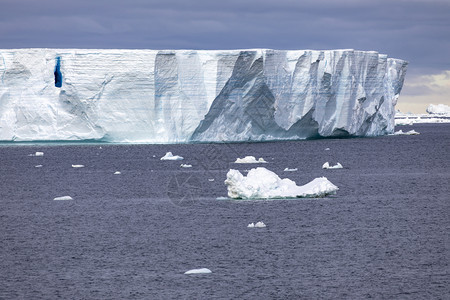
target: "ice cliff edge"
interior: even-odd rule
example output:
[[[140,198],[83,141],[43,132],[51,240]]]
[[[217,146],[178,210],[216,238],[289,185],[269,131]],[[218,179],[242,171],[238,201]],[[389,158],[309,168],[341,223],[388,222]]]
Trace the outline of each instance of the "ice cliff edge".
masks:
[[[375,136],[394,132],[395,105],[402,87],[408,62],[371,51],[339,50],[320,51],[308,50],[279,50],[261,49],[237,50],[126,50],[59,49],[0,49],[0,141],[29,141],[94,140],[114,142],[146,142],[153,143],[253,141],[339,136]]]

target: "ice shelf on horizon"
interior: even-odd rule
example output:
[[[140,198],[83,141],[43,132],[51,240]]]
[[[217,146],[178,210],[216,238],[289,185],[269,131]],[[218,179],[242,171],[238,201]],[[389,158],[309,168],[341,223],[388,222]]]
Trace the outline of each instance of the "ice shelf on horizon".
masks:
[[[28,49],[0,49],[0,141],[80,141],[84,140],[127,143],[171,143],[249,141],[300,139],[313,137],[356,136],[373,136],[393,133],[395,108],[403,83],[407,67],[407,61],[387,57],[374,51],[338,50],[282,50],[260,49],[236,50],[171,50],[53,49],[32,48]]]

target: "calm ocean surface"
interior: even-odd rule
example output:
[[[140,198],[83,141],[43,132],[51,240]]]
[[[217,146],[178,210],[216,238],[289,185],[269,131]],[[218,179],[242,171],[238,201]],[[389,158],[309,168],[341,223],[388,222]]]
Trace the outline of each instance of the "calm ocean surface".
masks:
[[[74,144],[0,145],[0,299],[367,299],[449,299],[450,288],[450,124],[423,124],[396,128],[406,130],[416,129],[421,135],[245,144],[143,145]],[[319,176],[325,176],[340,189],[336,195],[324,198],[262,201],[216,200],[228,194],[224,182],[229,168],[244,170],[257,166],[231,163],[236,159],[248,155],[262,157],[270,163],[261,165],[301,185]],[[159,161],[167,151],[186,157],[183,161]],[[186,270],[208,267],[213,273],[201,275],[183,275]],[[320,167],[326,162],[343,164],[344,169],[324,170]],[[267,228],[247,228],[248,223],[263,221]],[[54,201],[55,196],[72,196],[71,201]],[[45,156],[29,156],[37,151],[43,151]],[[192,164],[193,168],[181,168],[180,163]],[[297,172],[282,172],[287,168],[298,168]],[[85,168],[72,168],[72,164],[83,164]]]

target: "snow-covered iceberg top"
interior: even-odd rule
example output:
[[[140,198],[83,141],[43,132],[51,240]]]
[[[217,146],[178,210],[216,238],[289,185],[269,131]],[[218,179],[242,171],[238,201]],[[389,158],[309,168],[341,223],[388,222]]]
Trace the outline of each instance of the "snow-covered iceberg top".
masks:
[[[328,163],[330,162],[327,162],[323,164],[322,168],[325,169],[339,169],[343,168],[342,164],[339,163],[339,161],[336,165],[332,166]]]
[[[438,114],[440,115],[445,114],[449,114],[450,116],[450,106],[444,104],[440,104],[434,105],[435,104],[431,104],[427,107],[426,111],[427,113],[432,114]]]
[[[181,156],[177,155],[173,155],[172,152],[167,152],[164,156],[159,159],[162,160],[182,160],[185,159]]]
[[[263,167],[259,167],[250,170],[246,177],[237,170],[230,169],[225,180],[228,190],[228,197],[238,199],[258,199],[281,198],[312,197],[322,197],[326,195],[336,193],[338,187],[333,184],[324,177],[317,178],[310,182],[302,186],[297,186],[295,182],[287,178],[282,179],[273,172]]]
[[[261,49],[233,50],[143,50],[109,49],[0,49],[0,141],[74,141],[91,140],[120,143],[169,143],[295,140],[313,137],[354,136],[374,136],[392,133],[394,129],[393,117],[406,72],[408,62],[372,51],[342,50],[283,50]]]
[[[240,164],[249,163],[267,163],[263,158],[259,158],[257,161],[256,158],[253,156],[247,156],[243,158],[237,158],[235,162],[233,163],[242,163]]]

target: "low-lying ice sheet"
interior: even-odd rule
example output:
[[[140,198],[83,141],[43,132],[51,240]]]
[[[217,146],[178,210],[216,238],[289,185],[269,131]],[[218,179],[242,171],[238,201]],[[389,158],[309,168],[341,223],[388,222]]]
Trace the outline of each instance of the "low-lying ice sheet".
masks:
[[[230,169],[228,173],[225,181],[228,191],[228,197],[236,199],[259,199],[282,198],[315,197],[322,197],[327,195],[336,193],[339,188],[324,177],[317,178],[302,186],[297,186],[295,182],[287,178],[282,179],[273,172],[263,167],[259,167],[250,170],[246,176],[242,175],[238,170]]]
[[[173,152],[168,152],[159,160],[183,160],[184,158],[182,156],[176,155],[175,156],[171,153]]]
[[[259,158],[257,161],[256,158],[253,156],[247,156],[243,158],[237,158],[235,162],[236,163],[267,163],[263,158]]]
[[[200,268],[198,269],[193,269],[185,272],[184,274],[188,275],[193,274],[208,274],[213,272],[210,269],[206,268]]]
[[[334,166],[330,166],[329,162],[327,162],[323,164],[322,168],[325,169],[341,169],[343,168],[342,164],[339,163],[339,162],[335,165]]]

